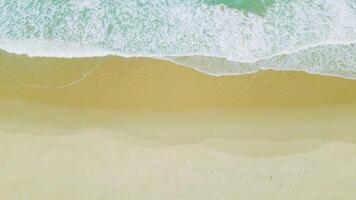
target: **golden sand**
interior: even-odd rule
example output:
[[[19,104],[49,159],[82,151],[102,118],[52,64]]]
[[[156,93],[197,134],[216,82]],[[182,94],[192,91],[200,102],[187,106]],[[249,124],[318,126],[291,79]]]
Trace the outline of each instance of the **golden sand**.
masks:
[[[356,194],[356,145],[356,81],[341,78],[312,75],[303,72],[263,71],[251,75],[215,77],[203,74],[192,69],[159,60],[139,58],[118,58],[114,57],[77,59],[29,58],[1,53],[0,69],[0,199],[78,199],[82,200],[149,199],[353,199]]]
[[[339,78],[307,74],[303,72],[265,71],[250,75],[217,77],[209,76],[193,70],[164,61],[140,58],[121,59],[112,57],[92,59],[64,59],[30,58],[15,56],[3,56],[2,60],[6,60],[0,76],[2,89],[0,97],[25,99],[43,104],[63,106],[118,110],[175,110],[218,109],[247,108],[296,107],[311,106],[315,107],[351,104],[356,103],[356,81]]]

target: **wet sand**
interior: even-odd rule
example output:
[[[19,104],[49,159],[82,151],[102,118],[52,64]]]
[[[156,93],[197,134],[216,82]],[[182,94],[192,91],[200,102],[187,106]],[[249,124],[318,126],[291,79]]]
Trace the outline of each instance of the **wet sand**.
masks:
[[[353,199],[355,195],[356,155],[356,81],[341,78],[312,75],[302,72],[262,71],[251,75],[217,77],[205,75],[192,69],[159,60],[139,58],[118,58],[114,57],[78,59],[30,58],[0,53],[0,76],[0,178],[0,197],[6,199],[168,199],[296,199]]]

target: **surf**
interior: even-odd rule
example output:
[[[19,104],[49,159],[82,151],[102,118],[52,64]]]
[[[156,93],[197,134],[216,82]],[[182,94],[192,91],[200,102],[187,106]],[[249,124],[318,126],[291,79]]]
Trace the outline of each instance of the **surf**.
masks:
[[[336,4],[332,0],[295,1],[278,0],[274,1],[216,0],[159,0],[155,1],[131,0],[90,1],[84,0],[60,2],[56,1],[43,1],[35,0],[11,1],[0,0],[0,48],[8,52],[38,57],[91,57],[111,55],[129,57],[149,57],[168,60],[190,67],[211,75],[232,75],[249,73],[263,69],[288,70],[301,70],[313,73],[339,76],[356,79],[356,2],[352,0],[341,0]]]

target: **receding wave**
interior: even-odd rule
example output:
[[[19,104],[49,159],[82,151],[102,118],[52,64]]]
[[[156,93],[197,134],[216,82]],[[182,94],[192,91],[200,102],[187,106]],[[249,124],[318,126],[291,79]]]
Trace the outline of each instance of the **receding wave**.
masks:
[[[307,72],[356,78],[356,1],[352,0],[308,0],[304,1],[282,0],[269,1],[268,5],[260,4],[255,11],[246,6],[239,7],[244,1],[164,0],[149,1],[145,0],[80,0],[58,1],[23,0],[8,1],[0,0],[0,48],[9,52],[34,56],[63,57],[86,57],[112,55],[125,56],[141,56],[165,59],[188,66],[212,75],[223,75],[247,73],[263,69],[290,70],[303,70]]]

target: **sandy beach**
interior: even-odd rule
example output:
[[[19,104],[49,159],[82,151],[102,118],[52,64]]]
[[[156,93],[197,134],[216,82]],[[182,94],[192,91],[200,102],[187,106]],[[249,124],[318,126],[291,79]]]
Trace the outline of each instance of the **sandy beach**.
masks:
[[[356,80],[307,74],[303,72],[283,71],[263,71],[253,74],[237,76],[210,76],[182,66],[159,60],[143,58],[121,58],[113,57],[72,59],[30,58],[2,53],[0,98],[0,199],[76,199],[80,200],[143,199],[260,199],[261,194],[268,199],[354,199],[355,194],[356,158]]]

